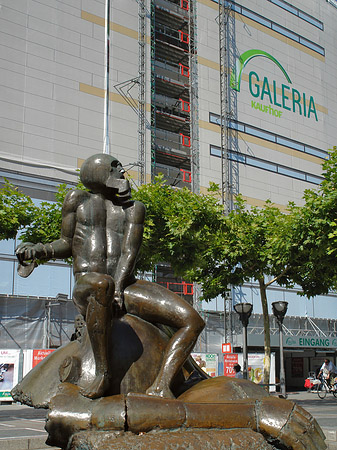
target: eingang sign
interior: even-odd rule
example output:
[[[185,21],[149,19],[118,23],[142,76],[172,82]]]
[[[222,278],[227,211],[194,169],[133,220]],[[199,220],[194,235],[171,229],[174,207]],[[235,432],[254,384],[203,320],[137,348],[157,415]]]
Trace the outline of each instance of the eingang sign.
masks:
[[[279,118],[280,118],[284,112],[276,107],[284,109],[308,118],[314,116],[316,121],[318,121],[315,103],[313,96],[308,96],[305,92],[301,92],[296,89],[285,84],[280,85],[274,80],[270,83],[269,79],[265,76],[261,77],[254,71],[249,72],[249,90],[251,95],[255,98],[260,100],[269,102],[269,106],[254,100],[251,101],[251,107]],[[292,84],[291,79],[281,64],[270,54],[261,50],[253,49],[245,52],[237,59],[235,68],[233,68],[231,75],[230,84],[233,90],[240,92],[241,82],[243,69],[252,58],[257,57],[263,57],[269,59],[278,66],[289,84]]]
[[[295,336],[287,336],[284,341],[284,347],[311,348],[337,348],[337,338],[333,337],[334,338],[330,338],[323,336],[307,337]]]

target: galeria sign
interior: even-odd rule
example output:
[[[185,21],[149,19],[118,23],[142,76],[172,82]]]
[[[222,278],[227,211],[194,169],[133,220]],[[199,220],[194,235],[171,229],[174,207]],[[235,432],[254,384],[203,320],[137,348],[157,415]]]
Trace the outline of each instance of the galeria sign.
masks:
[[[260,111],[274,116],[280,118],[284,112],[278,108],[296,113],[307,118],[314,117],[317,122],[318,120],[315,103],[313,96],[308,96],[305,92],[301,92],[293,87],[288,86],[293,84],[289,76],[281,64],[270,54],[261,50],[252,49],[245,52],[236,60],[236,67],[232,70],[230,83],[232,88],[239,92],[240,90],[242,74],[244,68],[251,59],[255,57],[264,57],[275,63],[280,69],[287,80],[287,84],[279,84],[274,80],[269,80],[266,76],[262,77],[254,71],[249,72],[249,91],[252,96],[261,101],[251,100],[251,107]],[[260,103],[267,101],[269,104]]]

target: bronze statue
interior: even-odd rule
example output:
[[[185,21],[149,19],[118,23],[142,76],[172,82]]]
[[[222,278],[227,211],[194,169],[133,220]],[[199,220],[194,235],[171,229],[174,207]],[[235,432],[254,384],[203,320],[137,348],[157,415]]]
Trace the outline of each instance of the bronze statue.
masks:
[[[134,278],[134,269],[142,238],[145,213],[144,204],[131,200],[129,183],[124,177],[124,171],[119,161],[110,155],[98,154],[87,159],[81,168],[80,177],[88,191],[74,190],[67,195],[63,204],[61,238],[49,244],[22,243],[18,248],[19,274],[26,277],[36,266],[36,259],[66,258],[72,256],[75,279],[73,299],[85,322],[81,336],[56,350],[36,366],[12,391],[12,398],[30,406],[50,408],[46,428],[49,434],[48,444],[71,450],[85,448],[92,450],[133,449],[158,450],[211,448],[215,450],[244,449],[271,450],[275,448],[299,450],[325,450],[324,436],[317,423],[308,413],[292,402],[269,396],[262,388],[249,381],[222,377],[211,379],[188,356],[205,324],[195,310],[180,297],[159,285]]]
[[[36,244],[24,243],[19,246],[16,253],[20,262],[29,260],[73,257],[73,269],[76,283],[73,292],[73,301],[85,319],[95,359],[96,376],[90,386],[82,390],[82,394],[90,398],[98,398],[108,393],[114,369],[109,367],[108,336],[110,332],[111,316],[121,315],[125,312],[135,315],[147,321],[167,325],[177,330],[170,340],[163,359],[162,366],[155,381],[147,390],[147,394],[165,397],[173,397],[170,386],[173,379],[189,355],[198,337],[204,326],[204,322],[191,306],[177,295],[149,282],[136,280],[134,276],[134,268],[142,240],[145,214],[145,206],[140,202],[131,200],[129,182],[124,177],[124,170],[120,162],[110,155],[100,154],[89,157],[83,164],[80,173],[81,181],[89,191],[75,190],[69,192],[64,201],[62,212],[61,238],[49,244]]]

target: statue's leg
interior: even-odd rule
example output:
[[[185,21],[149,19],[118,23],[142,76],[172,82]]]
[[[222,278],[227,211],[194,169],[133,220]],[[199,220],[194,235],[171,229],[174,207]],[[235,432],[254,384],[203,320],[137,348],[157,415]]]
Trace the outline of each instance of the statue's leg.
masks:
[[[180,369],[193,348],[199,335],[205,326],[204,322],[197,312],[184,300],[179,296],[159,285],[142,280],[139,280],[124,290],[124,299],[127,312],[136,315],[149,322],[167,325],[177,330],[169,341],[163,358],[163,362],[160,370],[152,386],[147,390],[147,394],[165,397],[173,397],[170,386],[173,379]]]
[[[84,315],[90,340],[92,347],[95,361],[96,371],[96,377],[89,387],[81,391],[82,395],[91,398],[98,398],[106,394],[109,387],[109,378],[108,355],[107,343],[111,318],[111,300],[113,296],[114,288],[114,284],[112,278],[106,275],[95,273],[90,273],[84,275],[78,279],[74,288],[73,296],[75,304],[83,315]]]

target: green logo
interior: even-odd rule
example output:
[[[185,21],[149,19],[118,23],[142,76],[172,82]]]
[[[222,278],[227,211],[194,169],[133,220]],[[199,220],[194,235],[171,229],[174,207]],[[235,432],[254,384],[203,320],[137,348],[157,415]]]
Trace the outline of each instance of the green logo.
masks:
[[[291,337],[287,337],[286,342],[285,344],[289,346],[293,346],[297,344],[295,343],[297,343],[295,339]]]
[[[262,50],[253,49],[245,52],[237,59],[236,64],[232,71],[230,79],[230,87],[240,93],[242,74],[243,70],[250,60],[256,57],[262,57],[270,60],[277,65],[285,77],[287,84],[282,83],[279,87],[274,79],[271,83],[266,76],[260,78],[259,74],[253,71],[249,72],[249,90],[252,97],[262,101],[251,100],[251,107],[265,113],[272,115],[277,118],[281,117],[283,113],[282,109],[277,109],[276,107],[302,115],[308,118],[313,114],[316,121],[318,121],[315,103],[312,96],[307,100],[308,97],[305,92],[301,93],[296,89],[287,85],[288,84],[292,85],[292,81],[283,66],[270,54]],[[268,101],[269,105],[262,103],[264,101]]]
[[[261,50],[253,49],[245,52],[236,60],[236,66],[233,70],[231,74],[230,82],[230,86],[235,90],[239,92],[240,91],[242,72],[244,68],[250,60],[256,57],[264,57],[270,60],[276,64],[281,70],[285,76],[289,84],[292,84],[291,80],[287,73],[283,67],[273,56],[266,52]]]

